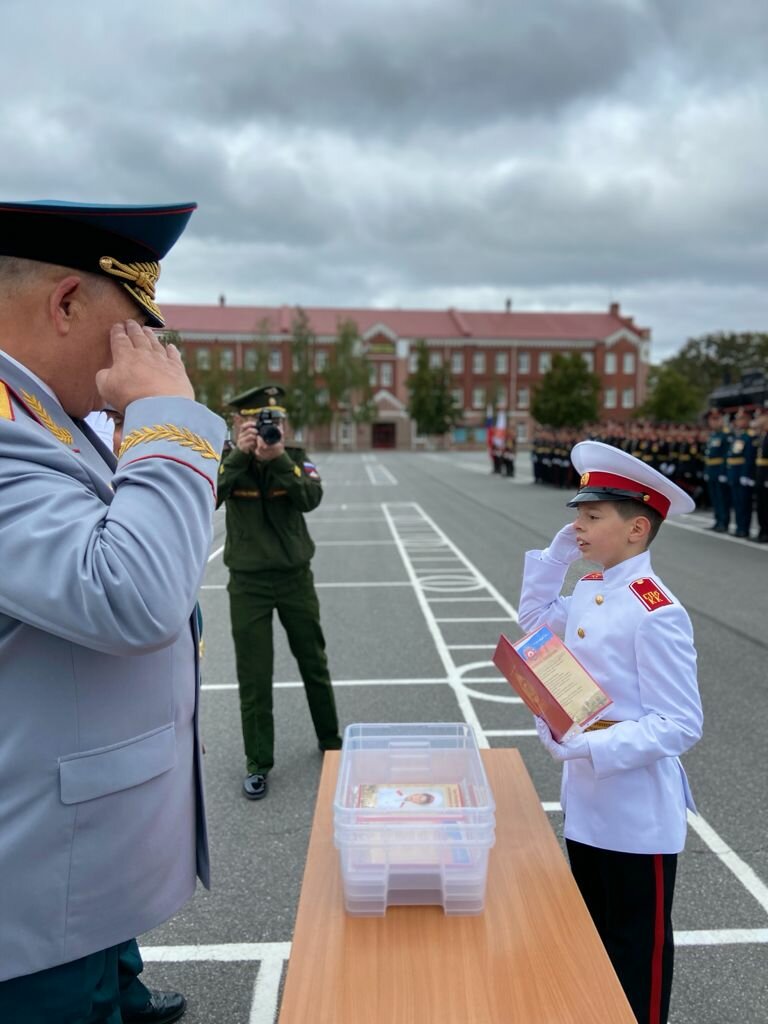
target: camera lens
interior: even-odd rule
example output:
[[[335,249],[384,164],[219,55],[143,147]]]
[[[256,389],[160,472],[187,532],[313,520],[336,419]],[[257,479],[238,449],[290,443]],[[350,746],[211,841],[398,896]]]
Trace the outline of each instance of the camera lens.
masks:
[[[281,433],[278,427],[272,424],[266,424],[258,426],[258,431],[259,435],[267,445],[273,445],[277,443],[281,440]]]

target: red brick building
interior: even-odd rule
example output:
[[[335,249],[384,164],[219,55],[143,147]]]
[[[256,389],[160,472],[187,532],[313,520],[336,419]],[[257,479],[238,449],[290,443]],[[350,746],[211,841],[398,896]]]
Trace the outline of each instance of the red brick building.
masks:
[[[529,408],[535,386],[547,370],[555,353],[580,353],[602,382],[600,418],[628,420],[644,400],[650,355],[650,330],[639,327],[613,303],[606,312],[499,312],[378,309],[303,308],[317,339],[314,358],[319,387],[322,391],[323,375],[340,323],[349,319],[357,325],[370,364],[377,414],[372,425],[338,424],[314,435],[316,447],[411,447],[417,443],[414,426],[407,413],[407,379],[414,366],[416,342],[425,339],[432,363],[450,366],[454,396],[463,416],[452,437],[456,444],[485,443],[484,426],[488,404],[506,412],[508,425],[514,429],[521,444],[529,440],[534,427]],[[178,332],[184,343],[186,358],[199,368],[215,368],[231,376],[257,368],[258,351],[268,349],[269,381],[288,385],[292,373],[291,333],[296,311],[294,307],[228,307],[223,300],[216,306],[163,305],[168,329]]]

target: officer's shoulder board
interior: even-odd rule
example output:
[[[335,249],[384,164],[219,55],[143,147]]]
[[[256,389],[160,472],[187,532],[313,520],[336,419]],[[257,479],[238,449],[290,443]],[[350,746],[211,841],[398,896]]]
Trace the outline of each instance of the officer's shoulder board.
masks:
[[[586,581],[603,581],[603,574],[600,572],[593,572],[581,577],[579,582]]]
[[[2,381],[0,381],[0,419],[14,420],[15,416],[11,402],[11,396],[8,386]]]
[[[640,578],[629,584],[629,588],[641,602],[648,611],[655,611],[662,607],[673,604],[673,602],[664,592],[655,580],[651,578]]]

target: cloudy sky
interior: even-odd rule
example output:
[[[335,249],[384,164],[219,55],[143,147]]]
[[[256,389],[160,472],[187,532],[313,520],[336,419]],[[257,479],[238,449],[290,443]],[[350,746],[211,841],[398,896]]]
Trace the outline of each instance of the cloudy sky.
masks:
[[[516,309],[603,309],[613,300],[653,333],[655,362],[673,353],[691,336],[717,330],[768,330],[768,3],[764,0],[327,0],[139,0],[117,4],[96,0],[3,0],[0,46],[0,198],[140,203],[197,200],[199,207],[186,234],[165,263],[160,302],[216,303],[223,292],[228,303],[502,309],[508,296]]]

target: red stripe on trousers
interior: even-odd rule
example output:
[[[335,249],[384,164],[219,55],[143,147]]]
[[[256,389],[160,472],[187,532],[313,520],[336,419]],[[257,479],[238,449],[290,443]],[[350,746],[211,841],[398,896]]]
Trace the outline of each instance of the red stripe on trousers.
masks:
[[[653,855],[653,864],[655,879],[655,910],[654,941],[651,970],[651,985],[649,1011],[649,1024],[661,1024],[662,965],[665,934],[664,907],[664,886],[663,863],[662,855]]]

